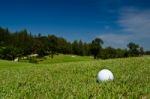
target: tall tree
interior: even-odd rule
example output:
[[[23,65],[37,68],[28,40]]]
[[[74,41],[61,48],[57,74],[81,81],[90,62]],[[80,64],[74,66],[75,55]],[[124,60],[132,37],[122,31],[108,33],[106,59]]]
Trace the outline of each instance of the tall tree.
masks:
[[[94,59],[97,59],[98,54],[99,55],[102,48],[103,40],[99,38],[97,38],[92,41],[90,49],[91,53],[94,57]]]
[[[142,47],[140,47],[139,52],[140,50],[140,55],[144,55],[144,48]]]
[[[9,60],[13,60],[18,57],[22,56],[23,52],[20,48],[17,48],[10,46],[2,48],[1,49],[0,54],[0,58]]]
[[[10,38],[10,34],[8,29],[6,28],[7,29],[3,29],[1,26],[0,29],[0,46],[5,46],[9,44]]]
[[[127,46],[129,49],[129,56],[138,56],[139,54],[139,45],[132,42],[130,42]]]
[[[54,56],[55,53],[56,55],[58,48],[58,41],[57,43],[58,39],[55,35],[48,35],[49,49],[51,56],[52,59]]]
[[[79,49],[80,51],[79,47],[79,44],[77,40],[75,40],[72,44],[73,55],[74,54],[79,55]]]

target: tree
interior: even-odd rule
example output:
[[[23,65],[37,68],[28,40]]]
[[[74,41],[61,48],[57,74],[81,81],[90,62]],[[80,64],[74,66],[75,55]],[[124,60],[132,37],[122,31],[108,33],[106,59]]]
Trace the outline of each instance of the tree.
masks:
[[[49,51],[49,47],[48,43],[49,45],[48,38],[45,36],[40,36],[38,35],[37,39],[36,37],[36,42],[35,43],[36,47],[39,47],[36,49],[36,53],[41,57],[42,57],[49,54],[48,51]]]
[[[23,52],[20,48],[17,48],[10,46],[2,48],[1,49],[0,54],[0,58],[9,60],[13,60],[18,57],[22,56]]]
[[[0,46],[3,46],[8,45],[8,44],[10,40],[10,34],[8,29],[4,29],[0,27]]]
[[[104,49],[102,49],[102,52],[100,56],[98,57],[101,57],[103,59],[116,58],[121,58],[126,56],[125,53],[126,55],[126,50],[124,49],[116,49],[111,47],[107,47]]]
[[[150,51],[145,51],[145,55],[150,55]]]
[[[139,52],[140,50],[140,55],[144,55],[144,48],[142,47],[140,47]]]
[[[132,42],[130,42],[127,46],[129,49],[129,56],[138,56],[139,54],[139,45]]]
[[[48,39],[49,45],[48,44],[49,47],[49,51],[52,59],[54,56],[55,53],[56,55],[58,48],[58,41],[57,43],[58,39],[56,36],[52,35],[48,35]]]
[[[84,49],[82,40],[80,40],[79,43],[78,47],[79,45],[79,55],[82,56],[84,55]]]
[[[80,52],[78,51],[80,50],[78,41],[76,39],[72,44],[72,48],[73,54],[79,55]]]
[[[67,42],[64,38],[61,37],[57,39],[58,45],[59,46],[57,50],[58,52],[59,53],[68,54],[66,53],[71,54],[71,44]]]
[[[13,47],[21,48],[23,51],[24,52],[23,55],[26,55],[31,54],[31,49],[33,45],[33,39],[32,35],[27,32],[27,30],[21,30],[23,31],[16,32],[12,34],[12,40],[11,45],[15,46]]]
[[[84,43],[83,46],[83,54],[84,56],[88,56],[91,55],[90,52],[90,44],[86,43]]]
[[[116,58],[116,50],[115,49],[111,47],[106,47],[108,48],[103,49],[101,55],[99,56],[103,59],[114,58]]]
[[[90,47],[91,54],[94,56],[94,59],[97,59],[98,54],[99,55],[102,48],[101,44],[102,45],[103,44],[103,40],[99,38],[97,38],[93,40]]]
[[[32,34],[27,32],[27,30],[23,30],[15,32],[11,32],[6,28],[7,29],[3,28],[0,27],[0,58],[3,59],[13,60],[14,58],[19,57],[26,56],[32,54],[37,54],[42,57],[46,55],[51,55],[52,59],[56,53],[69,54],[82,55],[80,56],[87,55],[85,56],[93,55],[94,57],[94,59],[101,58],[105,59],[110,58],[116,58],[133,56],[137,56],[145,54],[150,54],[150,51],[148,51],[144,53],[144,49],[137,44],[131,42],[127,45],[129,49],[130,50],[124,49],[116,49],[112,47],[102,48],[103,41],[99,38],[95,38],[91,43],[87,43],[80,40],[76,40],[72,43],[61,37],[58,37],[54,35],[42,36],[42,34],[32,35]]]

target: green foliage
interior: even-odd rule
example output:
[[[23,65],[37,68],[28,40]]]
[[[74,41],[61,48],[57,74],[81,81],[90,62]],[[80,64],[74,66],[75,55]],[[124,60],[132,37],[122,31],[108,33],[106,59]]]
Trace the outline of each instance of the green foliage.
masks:
[[[147,55],[150,55],[150,51],[147,51],[143,54]]]
[[[98,57],[103,59],[116,58],[120,58],[127,57],[128,53],[127,50],[121,49],[116,49],[111,47],[107,47],[104,49],[102,49],[102,51],[99,55]]]
[[[72,48],[73,54],[82,56],[89,55],[89,47],[88,49],[89,44],[83,43],[80,39],[80,41],[75,40],[72,44]]]
[[[144,53],[144,48],[139,46],[139,45],[132,42],[131,42],[126,46],[130,49],[129,50],[121,49],[115,49],[111,47],[106,48],[102,48],[103,40],[99,38],[96,38],[90,43],[83,42],[82,40],[76,40],[72,42],[69,42],[65,39],[61,37],[58,37],[54,35],[42,36],[41,34],[35,35],[34,36],[25,29],[21,31],[14,32],[10,32],[7,28],[5,29],[0,27],[0,59],[3,59],[12,60],[17,57],[27,56],[33,53],[35,53],[39,55],[39,57],[43,57],[47,55],[51,56],[51,58],[55,57],[53,56],[59,53],[64,54],[71,54],[83,56],[89,56],[93,55],[94,57],[94,59],[100,58],[105,59],[112,58],[127,57],[142,56]]]
[[[127,46],[129,49],[129,56],[139,56],[140,52],[139,49],[139,45],[132,42],[130,42]]]
[[[129,58],[121,59],[99,60],[90,61],[76,62],[65,63],[49,64],[38,64],[20,63],[5,61],[0,60],[0,99],[17,99],[21,98],[34,99],[65,99],[69,98],[98,99],[149,99],[150,97],[150,56],[145,56],[147,57]],[[104,68],[110,69],[113,73],[115,78],[114,81],[110,81],[101,83],[96,83],[96,76],[99,70]]]
[[[95,57],[93,58],[96,59],[98,58],[98,54],[100,54],[102,48],[101,44],[102,46],[103,42],[102,39],[98,38],[97,38],[93,40],[90,47],[91,54]]]
[[[58,39],[57,41],[58,38],[54,35],[49,35],[48,37],[49,45],[49,49],[51,56],[52,59],[54,56],[55,53],[56,55],[58,48]]]
[[[7,44],[8,43],[10,43],[11,39],[9,35],[10,35],[10,33],[8,29],[3,29],[1,26],[0,29],[0,46],[3,46]]]
[[[38,61],[36,57],[29,57],[29,63],[38,63]]]
[[[69,41],[68,43],[64,38],[59,38],[58,40],[57,38],[58,46],[57,51],[60,53],[65,54],[67,54],[70,53],[68,54],[72,53],[72,45]]]
[[[9,46],[7,47],[2,47],[0,50],[0,58],[9,60],[13,60],[17,57],[20,57],[23,53],[23,51],[19,48],[17,48]]]

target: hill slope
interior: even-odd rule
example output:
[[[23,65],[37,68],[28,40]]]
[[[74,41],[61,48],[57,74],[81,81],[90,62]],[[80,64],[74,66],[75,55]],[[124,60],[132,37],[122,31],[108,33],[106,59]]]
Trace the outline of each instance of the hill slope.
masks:
[[[5,98],[5,99],[9,98],[18,99],[16,98],[38,99],[65,98],[63,99],[70,98],[108,98],[106,99],[113,98],[149,98],[150,96],[150,57],[141,57],[137,58],[118,59],[102,60],[93,61],[71,62],[64,63],[48,64],[38,64],[18,63],[6,61],[0,61],[0,98]],[[100,83],[96,83],[96,76],[97,72],[104,68],[110,69],[113,73],[116,80],[108,82]]]

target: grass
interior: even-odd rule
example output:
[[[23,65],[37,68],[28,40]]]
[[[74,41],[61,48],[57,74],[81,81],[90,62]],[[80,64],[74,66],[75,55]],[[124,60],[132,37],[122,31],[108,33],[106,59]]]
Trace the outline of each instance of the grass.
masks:
[[[86,61],[94,60],[93,57],[89,56],[82,56],[72,55],[68,55],[58,54],[60,55],[55,55],[54,58],[49,57],[51,56],[46,56],[41,58],[37,58],[38,63],[41,64],[51,64],[58,63],[71,62]],[[29,60],[19,60],[22,62],[29,62]]]
[[[66,55],[58,54],[60,55],[55,55],[54,58],[52,58],[48,56],[47,56],[41,59],[44,60],[39,62],[39,63],[44,64],[49,64],[58,63],[71,62],[84,61],[88,61],[93,60],[93,57],[88,56],[84,56],[70,55]]]
[[[150,57],[145,57],[116,59],[89,61],[79,61],[50,64],[47,64],[50,62],[44,62],[40,64],[20,63],[5,61],[1,60],[0,63],[0,99],[16,99],[20,98],[31,99],[67,99],[79,98],[84,99],[96,99],[94,98],[101,99],[116,99],[120,98],[127,99],[139,98],[144,99],[150,99]],[[104,68],[110,69],[113,73],[115,78],[114,81],[110,81],[101,83],[96,83],[96,75],[100,69]]]

